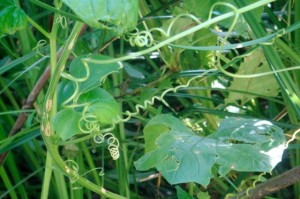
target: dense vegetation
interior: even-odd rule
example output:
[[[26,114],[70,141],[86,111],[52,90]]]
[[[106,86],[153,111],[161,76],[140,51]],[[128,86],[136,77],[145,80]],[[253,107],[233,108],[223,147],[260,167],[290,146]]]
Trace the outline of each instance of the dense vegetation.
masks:
[[[0,162],[0,198],[167,198],[260,198],[266,196],[274,198],[297,198],[300,194],[300,185],[296,183],[300,178],[300,156],[297,142],[300,116],[300,55],[300,1],[246,0],[138,0],[44,0],[6,0],[0,2]]]

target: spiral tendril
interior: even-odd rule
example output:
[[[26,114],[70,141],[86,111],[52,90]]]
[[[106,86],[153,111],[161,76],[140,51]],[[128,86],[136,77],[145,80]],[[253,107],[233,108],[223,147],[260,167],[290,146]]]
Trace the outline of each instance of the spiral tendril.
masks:
[[[62,28],[62,29],[66,29],[67,27],[67,20],[65,16],[58,15],[58,17],[55,22],[60,24]]]
[[[40,56],[44,57],[46,56],[39,51],[40,48],[45,46],[47,43],[47,41],[42,39],[43,40],[40,40],[37,44],[32,50],[36,50],[36,51]]]

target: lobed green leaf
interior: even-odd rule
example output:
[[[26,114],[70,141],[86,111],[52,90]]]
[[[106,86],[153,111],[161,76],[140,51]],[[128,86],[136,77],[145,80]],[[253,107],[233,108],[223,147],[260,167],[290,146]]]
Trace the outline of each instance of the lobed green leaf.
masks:
[[[212,166],[216,164],[220,165],[218,173],[222,176],[226,175],[230,170],[243,171],[249,171],[270,172],[281,159],[285,143],[285,138],[282,130],[268,121],[252,119],[234,118],[229,118],[222,120],[218,129],[215,133],[205,137],[200,137],[185,127],[183,123],[175,117],[168,115],[157,115],[145,128],[145,132],[146,154],[134,163],[138,170],[147,170],[151,168],[155,168],[160,171],[169,183],[174,184],[192,182],[196,182],[204,186],[208,185],[210,180],[213,176],[211,172]],[[159,129],[160,126],[164,126],[162,133]],[[155,138],[150,138],[152,133]],[[155,147],[150,146],[155,143]]]

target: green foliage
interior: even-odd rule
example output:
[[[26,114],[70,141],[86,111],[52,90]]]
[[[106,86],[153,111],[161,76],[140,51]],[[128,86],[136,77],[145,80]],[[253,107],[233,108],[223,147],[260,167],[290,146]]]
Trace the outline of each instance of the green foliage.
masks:
[[[216,4],[221,2],[223,3],[227,3],[230,5],[235,5],[235,4],[234,0],[227,0],[223,1],[215,0],[208,0],[204,2],[201,2],[202,6],[199,6],[199,1],[195,0],[185,0],[184,3],[184,8],[188,10],[189,12],[194,13],[201,19],[206,20],[209,16],[210,10],[206,8],[212,8],[212,6],[216,6],[214,8],[215,13],[214,14],[218,15],[230,12],[232,9],[222,4]],[[240,16],[237,21],[237,22],[234,27],[234,29],[235,33],[242,36],[246,39],[247,39],[251,38],[252,32],[245,20],[243,16]],[[263,13],[263,7],[255,8],[252,12],[255,18],[259,21],[260,21],[262,13]],[[224,20],[220,23],[223,27],[228,28],[232,25],[232,18]],[[245,1],[248,5],[255,2],[257,1],[255,0],[247,0]]]
[[[1,0],[0,5],[0,153],[11,151],[0,170],[0,198],[91,198],[95,197],[121,199],[126,198],[226,198],[236,194],[256,192],[257,184],[267,182],[274,176],[258,172],[268,172],[276,175],[299,165],[299,145],[286,142],[284,134],[290,139],[299,138],[294,133],[299,123],[299,82],[298,35],[292,31],[300,28],[298,11],[291,2],[266,0],[228,0],[224,1],[210,0],[206,1],[192,0],[151,1],[125,0],[72,0],[39,1]],[[300,194],[300,187],[295,186],[294,193],[289,190],[279,192],[278,197],[292,198]],[[232,110],[229,104],[234,104],[239,110]],[[281,158],[286,147],[290,150]],[[43,70],[50,67],[50,74]],[[179,187],[172,185],[182,183]]]
[[[120,65],[118,63],[108,64],[104,64],[98,65],[100,64],[90,63],[88,64],[88,68],[86,68],[82,60],[84,58],[90,57],[97,60],[110,59],[110,57],[102,55],[85,55],[77,57],[73,60],[70,66],[70,74],[76,78],[78,79],[87,77],[88,78],[84,81],[80,83],[78,92],[81,93],[86,92],[102,84],[105,79],[106,76],[112,73],[116,72],[120,69]],[[87,70],[89,70],[89,75],[87,75]]]
[[[81,114],[72,109],[66,109],[59,111],[55,116],[52,121],[52,125],[55,130],[62,140],[66,140],[79,133],[80,133],[79,125],[80,123]]]
[[[96,88],[80,96],[79,101],[79,103],[91,103],[90,107],[89,105],[86,111],[89,112],[93,113],[97,118],[100,123],[107,124],[113,124],[119,120],[120,116],[120,112],[118,103],[115,100],[110,94],[103,89],[99,88]]]
[[[193,197],[191,196],[186,192],[179,186],[176,186],[177,196],[178,199],[193,199]]]
[[[270,172],[280,160],[284,149],[285,139],[282,130],[269,122],[252,119],[230,118],[222,120],[219,127],[215,133],[205,137],[198,136],[185,127],[181,121],[174,117],[167,115],[157,115],[153,120],[145,133],[145,138],[147,137],[146,133],[153,133],[156,137],[159,133],[154,131],[160,131],[156,124],[160,121],[159,125],[164,125],[162,134],[158,136],[155,143],[156,147],[145,154],[142,158],[135,162],[135,165],[138,170],[147,170],[154,167],[162,173],[169,183],[174,184],[190,182],[195,182],[207,186],[210,180],[213,176],[211,170],[214,164],[220,165],[219,174],[224,177],[230,170],[243,171],[253,171]],[[144,139],[147,145],[153,144],[153,139]],[[164,129],[168,129],[167,133]]]
[[[2,36],[4,34],[12,34],[16,32],[18,30],[24,29],[27,23],[26,18],[24,11],[16,6],[14,1],[12,0],[4,0],[0,2],[0,36]]]
[[[90,0],[86,1],[76,0],[63,0],[63,2],[71,8],[75,13],[77,15],[86,23],[93,28],[101,29],[105,28],[106,29],[116,31],[120,36],[124,32],[130,31],[134,29],[137,23],[138,15],[138,0]]]

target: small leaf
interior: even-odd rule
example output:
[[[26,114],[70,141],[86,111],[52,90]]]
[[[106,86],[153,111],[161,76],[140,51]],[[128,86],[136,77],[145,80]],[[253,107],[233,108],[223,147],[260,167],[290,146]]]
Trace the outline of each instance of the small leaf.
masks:
[[[27,23],[26,18],[24,11],[16,6],[13,0],[6,0],[0,2],[0,36],[2,36],[4,34],[12,34],[16,31],[25,28]]]
[[[110,29],[116,31],[120,36],[124,32],[133,30],[137,24],[139,7],[138,6],[138,0],[84,0],[86,1],[78,0],[63,0],[63,2],[73,10],[75,14],[81,18],[86,23],[93,28],[101,28]]]
[[[145,77],[143,73],[139,71],[138,67],[134,65],[132,65],[128,63],[124,63],[124,69],[129,76],[133,78],[142,79],[146,78]]]
[[[177,196],[178,199],[193,199],[193,197],[191,196],[186,192],[179,186],[176,186]]]
[[[79,124],[78,126],[81,116],[81,114],[77,112],[76,112],[72,109],[65,109],[63,110],[58,112],[54,117],[52,121],[52,125],[56,132],[61,138],[62,140],[66,140],[79,133],[80,133]]]
[[[62,104],[72,96],[75,90],[74,85],[74,83],[70,81],[65,80],[61,81],[58,85],[58,100],[57,98],[58,109],[60,109]]]
[[[197,198],[200,199],[210,199],[211,198],[208,192],[204,192],[200,191],[197,195]]]
[[[79,99],[79,103],[91,103],[91,104],[88,109],[88,112],[92,112],[95,116],[96,115],[100,123],[107,124],[112,124],[118,121],[121,115],[118,103],[115,100],[108,92],[101,88],[97,88],[92,90],[81,95]]]
[[[224,119],[216,132],[206,137],[201,137],[195,134],[185,127],[181,121],[169,115],[158,115],[152,119],[146,127],[145,136],[146,147],[148,147],[148,152],[135,163],[137,170],[143,171],[154,167],[159,170],[169,183],[174,184],[192,182],[196,182],[204,186],[208,185],[210,180],[213,176],[211,172],[212,166],[216,164],[220,165],[219,174],[222,176],[226,175],[230,170],[243,171],[249,171],[270,172],[281,159],[283,153],[285,142],[285,138],[282,130],[276,126],[267,121],[253,119],[231,118]],[[151,129],[155,139],[158,136],[155,142],[155,147],[147,146],[154,142],[150,137]],[[164,126],[163,131],[159,130],[158,126]]]
[[[88,91],[102,84],[103,80],[110,74],[114,72],[118,72],[119,68],[120,70],[120,65],[117,63],[106,64],[102,64],[88,63],[90,74],[87,80],[83,82],[80,83],[79,88],[79,93],[87,92]],[[70,74],[75,77],[78,78],[83,78],[87,76],[87,72],[81,60],[81,59],[89,57],[93,59],[101,60],[110,59],[112,58],[107,56],[101,55],[83,55],[85,56],[80,56],[74,59],[71,64],[70,67]]]
[[[250,94],[252,93],[257,95],[261,95],[269,97],[276,97],[279,91],[279,86],[273,74],[261,77],[244,79],[238,78],[234,78],[230,85],[229,89],[240,91],[243,92],[230,92],[229,96],[225,99],[225,103],[237,103],[237,99],[241,101],[241,105],[243,105],[250,100],[256,97]],[[237,73],[237,74],[241,75],[250,74],[257,74],[270,71],[269,67],[264,54],[261,49],[254,51],[251,55],[247,56],[244,61],[241,65]]]

